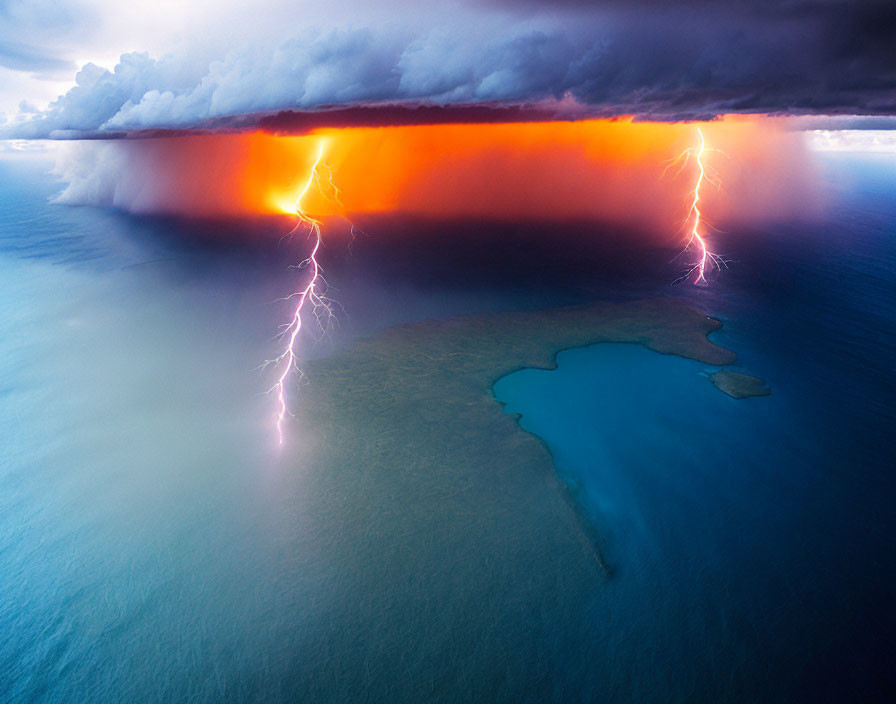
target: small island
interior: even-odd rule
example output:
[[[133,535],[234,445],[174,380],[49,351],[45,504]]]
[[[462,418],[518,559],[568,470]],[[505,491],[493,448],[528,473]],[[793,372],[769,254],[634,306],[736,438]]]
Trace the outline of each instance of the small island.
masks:
[[[709,375],[710,380],[719,389],[733,398],[740,399],[756,396],[769,396],[772,392],[765,381],[758,377],[723,369]]]

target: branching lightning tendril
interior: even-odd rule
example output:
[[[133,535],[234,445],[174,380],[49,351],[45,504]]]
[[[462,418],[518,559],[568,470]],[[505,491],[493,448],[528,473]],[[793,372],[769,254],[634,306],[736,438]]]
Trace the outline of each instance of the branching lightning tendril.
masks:
[[[287,340],[282,353],[275,358],[266,362],[265,366],[271,365],[280,371],[278,379],[270,391],[276,393],[277,401],[276,426],[280,445],[284,440],[283,429],[284,421],[289,412],[287,398],[287,387],[292,374],[302,379],[302,372],[299,367],[296,346],[298,337],[303,325],[303,318],[309,306],[312,318],[316,321],[324,334],[328,332],[334,321],[334,302],[326,294],[327,286],[317,257],[322,244],[321,221],[307,214],[303,205],[303,200],[313,185],[323,192],[321,169],[326,171],[326,185],[338,203],[339,191],[333,182],[332,169],[322,162],[327,141],[322,139],[319,143],[316,158],[311,167],[306,181],[296,197],[294,211],[297,221],[294,227],[285,237],[289,237],[300,232],[305,232],[312,243],[309,256],[294,268],[308,271],[306,282],[302,288],[287,296],[284,300],[297,299],[290,323],[282,325],[277,339]]]
[[[696,249],[698,260],[679,280],[693,278],[693,285],[707,285],[706,273],[708,268],[713,267],[717,270],[726,265],[725,259],[710,250],[704,228],[708,227],[700,208],[702,186],[707,183],[717,188],[721,187],[717,172],[705,163],[705,152],[720,150],[707,148],[702,130],[697,127],[698,144],[683,151],[669,163],[663,173],[664,175],[674,166],[679,166],[673,177],[678,176],[692,158],[697,166],[697,177],[694,187],[690,193],[691,203],[685,223],[688,233],[688,241],[684,248],[685,252]]]

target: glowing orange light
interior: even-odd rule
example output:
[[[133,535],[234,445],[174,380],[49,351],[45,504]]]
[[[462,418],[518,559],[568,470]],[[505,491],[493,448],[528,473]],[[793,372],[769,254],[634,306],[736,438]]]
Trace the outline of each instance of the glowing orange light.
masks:
[[[647,123],[621,119],[547,123],[465,124],[327,129],[303,136],[281,136],[261,132],[136,140],[121,143],[132,165],[116,196],[126,208],[139,212],[194,216],[293,215],[298,190],[294,164],[313,160],[320,138],[327,138],[326,162],[336,170],[342,194],[330,188],[330,173],[321,162],[317,177],[324,193],[313,187],[303,196],[303,209],[321,219],[336,215],[403,213],[429,217],[556,221],[581,220],[624,223],[628,231],[660,241],[681,207],[680,194],[659,179],[663,165],[656,155],[679,153],[684,143],[694,143],[694,125]],[[718,164],[730,193],[701,193],[701,208],[719,222],[804,215],[816,206],[815,175],[800,134],[769,118],[728,118],[700,125],[707,144],[732,154],[732,161]]]

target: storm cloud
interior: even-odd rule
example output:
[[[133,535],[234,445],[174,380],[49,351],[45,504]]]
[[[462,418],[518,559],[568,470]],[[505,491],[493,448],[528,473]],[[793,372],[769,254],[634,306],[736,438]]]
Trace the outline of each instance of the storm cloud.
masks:
[[[139,52],[125,53],[112,71],[88,63],[77,74],[76,85],[41,112],[6,128],[6,136],[23,138],[109,136],[143,130],[245,127],[260,124],[278,112],[397,105],[468,109],[470,105],[521,106],[545,113],[571,111],[574,116],[630,115],[653,120],[707,119],[723,113],[757,113],[799,115],[896,115],[896,5],[880,2],[689,2],[672,5],[655,0],[595,3],[498,0],[487,5],[490,22],[476,22],[483,5],[460,8],[452,22],[406,27],[396,25],[321,29],[272,44],[239,42],[217,59],[203,64],[174,54],[158,58]]]

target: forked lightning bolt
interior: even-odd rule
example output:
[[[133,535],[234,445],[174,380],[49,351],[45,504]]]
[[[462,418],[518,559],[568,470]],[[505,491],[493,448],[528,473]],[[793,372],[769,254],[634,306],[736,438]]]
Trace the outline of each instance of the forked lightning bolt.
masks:
[[[715,171],[704,162],[706,151],[719,151],[707,148],[702,130],[697,128],[698,142],[697,146],[687,148],[666,167],[664,174],[678,163],[679,167],[675,175],[679,174],[692,158],[697,166],[697,177],[695,185],[690,194],[691,203],[685,223],[688,229],[688,239],[684,252],[696,248],[698,260],[681,279],[689,279],[693,276],[693,285],[707,285],[706,273],[708,267],[713,267],[717,270],[726,263],[720,256],[710,251],[704,229],[706,225],[700,208],[701,190],[706,183],[720,187],[718,177]]]
[[[282,326],[278,338],[287,341],[280,355],[264,364],[274,366],[279,374],[277,381],[270,391],[276,393],[277,401],[276,426],[280,445],[284,442],[283,427],[288,411],[287,389],[290,378],[294,375],[301,378],[302,373],[299,367],[296,346],[298,337],[303,325],[303,316],[307,314],[309,306],[311,315],[325,334],[334,319],[333,302],[326,295],[326,282],[323,278],[318,258],[318,254],[322,244],[321,228],[322,222],[306,213],[302,202],[313,184],[321,190],[320,169],[326,169],[328,185],[337,200],[339,192],[333,183],[331,169],[322,162],[327,141],[322,139],[319,143],[315,160],[310,169],[306,182],[296,197],[294,211],[297,221],[294,227],[285,237],[304,231],[312,242],[309,256],[295,268],[308,271],[304,286],[283,300],[297,300],[290,322]]]

